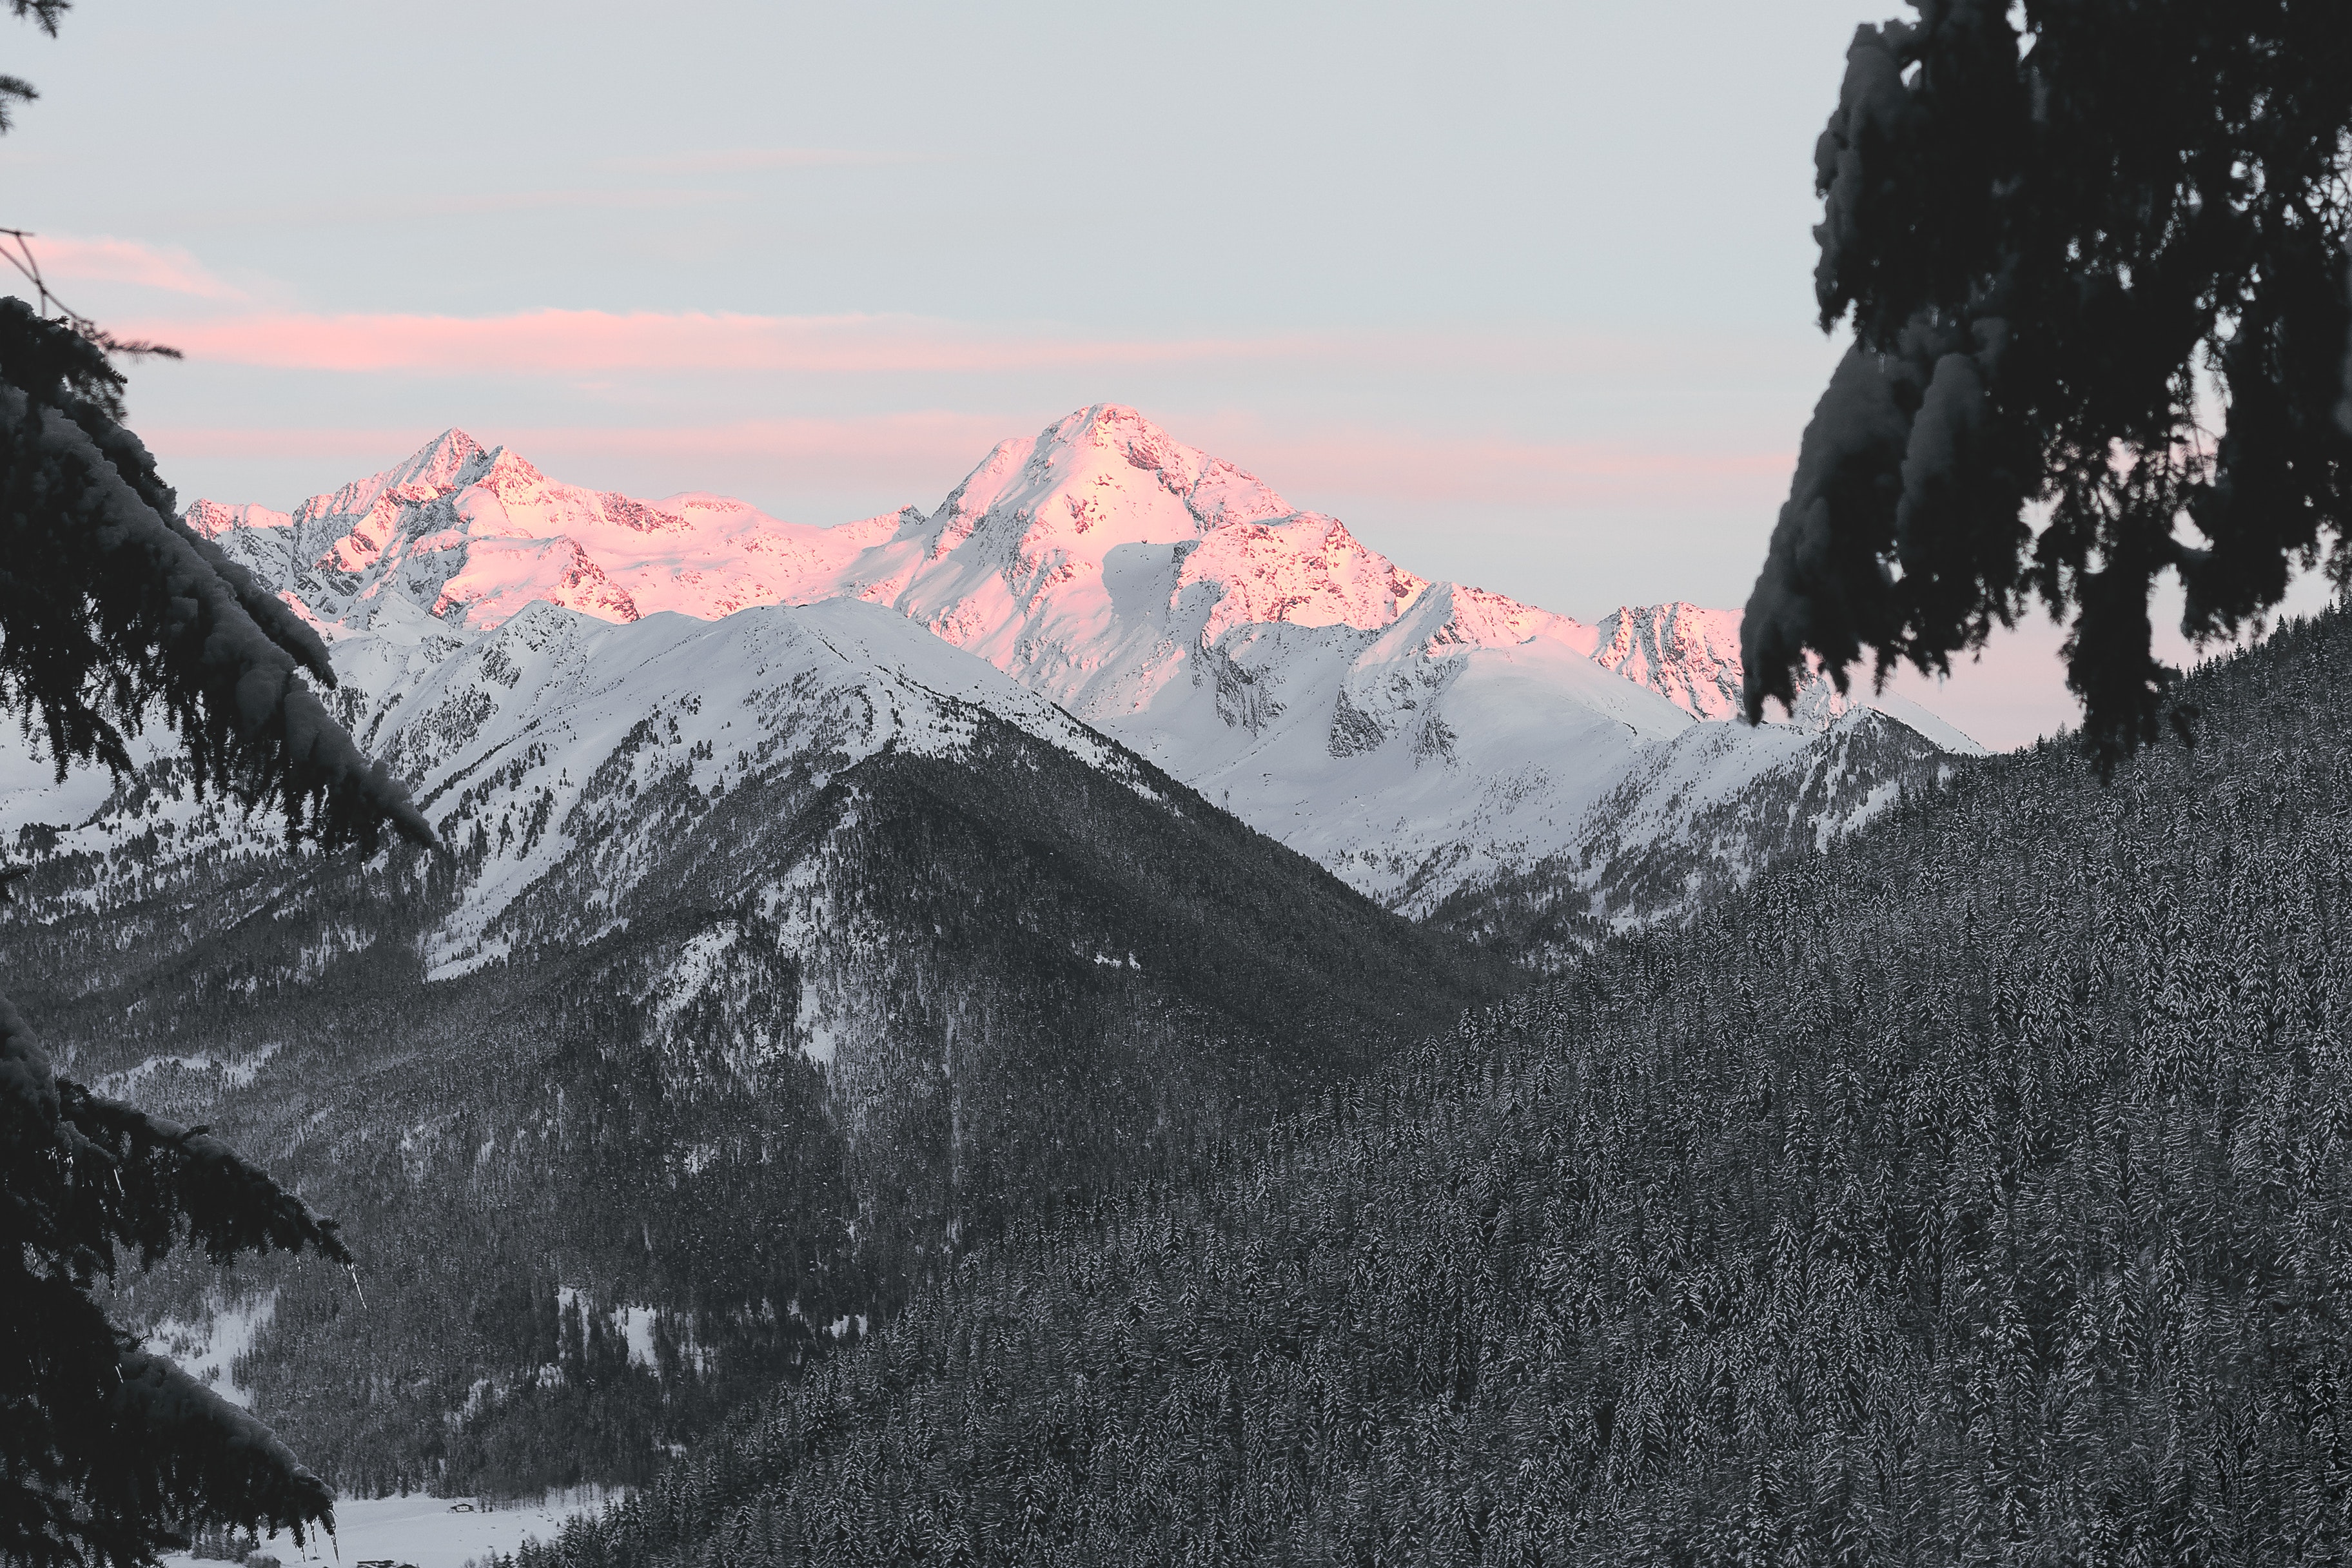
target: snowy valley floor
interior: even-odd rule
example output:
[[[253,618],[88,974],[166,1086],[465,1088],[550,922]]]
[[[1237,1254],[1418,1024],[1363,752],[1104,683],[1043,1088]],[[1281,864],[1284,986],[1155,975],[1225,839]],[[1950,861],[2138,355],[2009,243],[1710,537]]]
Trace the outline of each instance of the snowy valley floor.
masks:
[[[417,1495],[371,1500],[341,1500],[336,1505],[337,1535],[298,1549],[283,1535],[265,1542],[260,1550],[289,1568],[300,1563],[354,1568],[362,1561],[384,1560],[418,1568],[463,1568],[494,1552],[510,1555],[530,1537],[550,1542],[569,1519],[601,1509],[614,1494],[601,1488],[552,1492],[541,1500],[494,1504]],[[162,1559],[166,1568],[225,1568],[222,1564],[175,1552]],[[470,1501],[477,1511],[452,1511],[454,1505]]]

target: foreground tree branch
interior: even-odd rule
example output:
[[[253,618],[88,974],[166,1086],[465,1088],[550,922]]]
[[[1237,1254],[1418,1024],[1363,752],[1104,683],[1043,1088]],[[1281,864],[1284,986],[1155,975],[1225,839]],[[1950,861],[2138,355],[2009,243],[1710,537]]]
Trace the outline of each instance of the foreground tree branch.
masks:
[[[10,1303],[0,1342],[0,1561],[25,1564],[141,1563],[177,1540],[169,1521],[218,1522],[262,1532],[332,1523],[332,1493],[257,1421],[110,1324],[89,1294],[98,1279],[113,1277],[125,1253],[151,1264],[185,1237],[220,1261],[245,1252],[311,1250],[349,1262],[333,1226],[215,1138],[100,1098],[55,1075],[23,1016],[0,997],[0,1296]]]
[[[2339,421],[2347,354],[2347,150],[2352,139],[2352,12],[2315,0],[1919,0],[1917,22],[1861,27],[1815,164],[1824,211],[1815,285],[1824,329],[1850,315],[1856,339],[1814,412],[1743,628],[1748,715],[1790,696],[1809,651],[1844,679],[1868,648],[1880,679],[1903,661],[1937,674],[2038,598],[2057,616],[2072,611],[2067,681],[2084,702],[2084,731],[2104,765],[2162,731],[2173,673],[2151,656],[2150,591],[2162,572],[2177,572],[2188,593],[2183,631],[2196,640],[2231,635],[2279,605],[2294,568],[2326,562],[2340,588],[2352,572],[2344,546],[2352,438]]]
[[[37,731],[60,776],[76,762],[129,770],[128,738],[152,718],[174,731],[198,782],[283,814],[289,837],[373,851],[385,826],[420,846],[436,840],[398,780],[363,756],[307,683],[336,684],[325,646],[299,617],[184,523],[144,446],[123,426],[122,377],[110,356],[175,352],[117,338],[55,300],[20,231],[0,231],[43,308],[0,299],[0,708],[14,712],[28,742]],[[24,1017],[0,994],[0,1562],[34,1568],[131,1568],[180,1543],[179,1524],[294,1533],[332,1523],[332,1493],[259,1421],[196,1382],[108,1321],[90,1293],[129,1257],[145,1266],[190,1243],[221,1264],[245,1253],[309,1250],[350,1264],[334,1226],[222,1142],[58,1079]],[[8,0],[12,12],[53,34],[65,0]],[[23,79],[0,76],[0,131],[10,109],[37,96]],[[0,865],[0,904],[20,872]]]

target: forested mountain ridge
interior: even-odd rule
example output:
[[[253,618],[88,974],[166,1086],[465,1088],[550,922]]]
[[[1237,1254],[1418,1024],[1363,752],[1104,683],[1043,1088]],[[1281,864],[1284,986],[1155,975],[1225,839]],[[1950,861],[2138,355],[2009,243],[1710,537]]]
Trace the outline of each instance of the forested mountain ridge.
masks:
[[[1201,1182],[1147,1184],[975,1251],[877,1338],[734,1425],[604,1521],[524,1553],[524,1568],[771,1562],[2338,1563],[2352,1550],[2352,950],[2337,931],[2352,883],[2352,617],[2336,611],[2191,678],[2200,743],[2144,752],[2103,784],[2070,742],[1979,764],[1905,801],[1827,854],[1791,861],[1677,932],[1628,938],[1266,1132],[1231,1141]]]
[[[139,1282],[135,1310],[259,1325],[231,1373],[244,1396],[346,1491],[426,1486],[464,1492],[643,1479],[663,1452],[894,1304],[968,1239],[1139,1172],[1182,1167],[1199,1145],[1269,1115],[1496,989],[1498,965],[1414,928],[987,668],[879,609],[856,604],[613,626],[541,604],[471,640],[385,616],[338,639],[351,723],[406,772],[451,856],[393,849],[371,861],[293,854],[159,760],[78,826],[22,828],[25,904],[5,932],[13,975],[71,1073],[222,1129],[345,1225],[360,1270],[249,1268],[212,1301],[165,1278]]]

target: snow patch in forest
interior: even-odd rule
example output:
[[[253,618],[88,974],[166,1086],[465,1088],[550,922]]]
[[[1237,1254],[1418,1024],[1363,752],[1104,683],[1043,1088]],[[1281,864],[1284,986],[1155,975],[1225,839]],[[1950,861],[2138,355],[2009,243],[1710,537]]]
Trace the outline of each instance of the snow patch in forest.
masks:
[[[666,1031],[709,984],[728,955],[735,949],[742,934],[740,926],[732,920],[694,935],[683,946],[675,960],[651,988],[656,1029]]]
[[[291,978],[298,982],[316,980],[340,956],[362,952],[374,942],[374,932],[352,924],[331,922],[320,926],[314,940],[301,947]]]
[[[655,1351],[656,1324],[663,1314],[656,1307],[625,1303],[603,1314],[609,1331],[626,1343],[629,1364],[656,1370],[659,1362]],[[584,1316],[592,1308],[585,1294],[572,1286],[557,1287],[559,1310],[580,1310]],[[682,1354],[690,1362],[699,1363],[700,1353],[684,1330],[685,1325],[672,1325]]]
[[[427,968],[425,978],[428,984],[460,978],[509,955],[513,943],[506,939],[478,943],[452,956],[444,956]]]
[[[92,1086],[99,1094],[114,1099],[130,1098],[146,1079],[167,1068],[194,1074],[217,1073],[223,1091],[243,1089],[251,1083],[262,1068],[278,1050],[278,1042],[270,1041],[245,1053],[217,1055],[205,1052],[151,1057],[135,1065],[100,1078]]]
[[[241,1407],[250,1407],[251,1393],[235,1381],[233,1370],[236,1360],[250,1350],[260,1330],[273,1321],[278,1294],[274,1289],[265,1295],[241,1301],[212,1300],[205,1321],[193,1323],[169,1318],[157,1321],[143,1340],[146,1350],[170,1357],[186,1374],[212,1387],[222,1397]]]
[[[819,1004],[814,987],[803,985],[795,1023],[803,1040],[802,1050],[807,1060],[827,1066],[835,1060],[841,1041],[829,1015]]]
[[[612,1316],[614,1326],[627,1342],[629,1364],[651,1368],[658,1365],[655,1351],[655,1331],[658,1311],[650,1306],[625,1305],[614,1310]]]

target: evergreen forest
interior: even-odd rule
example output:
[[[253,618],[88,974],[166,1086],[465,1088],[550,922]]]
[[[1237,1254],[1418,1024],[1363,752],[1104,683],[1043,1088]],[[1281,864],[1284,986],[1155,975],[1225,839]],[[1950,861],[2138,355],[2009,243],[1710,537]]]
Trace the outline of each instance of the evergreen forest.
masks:
[[[1195,1176],[1155,1175],[969,1250],[861,1344],[744,1412],[627,1502],[523,1553],[516,1568],[666,1568],[741,1563],[2333,1563],[2352,1552],[2352,946],[2342,935],[2352,884],[2352,616],[2286,624],[2260,649],[2196,671],[2197,744],[2149,748],[2102,780],[2071,738],[1963,770],[1829,853],[1788,863],[1681,929],[1621,941],[1274,1122],[1219,1142]]]

